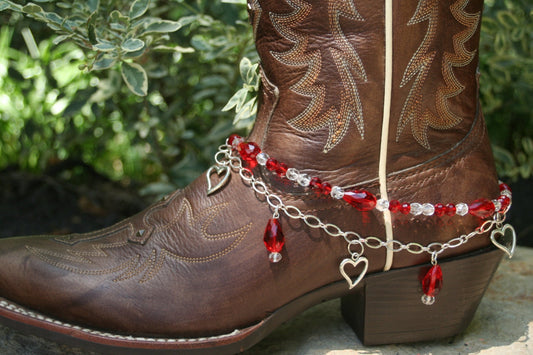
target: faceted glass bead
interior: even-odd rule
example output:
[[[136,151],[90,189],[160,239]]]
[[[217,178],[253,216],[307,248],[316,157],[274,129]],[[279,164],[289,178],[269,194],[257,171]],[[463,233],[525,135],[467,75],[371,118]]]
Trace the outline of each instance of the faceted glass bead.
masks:
[[[284,163],[278,163],[278,166],[277,166],[275,171],[278,176],[283,177],[285,176],[288,169],[288,166]]]
[[[501,208],[500,206],[500,211],[506,211],[511,203],[511,199],[507,196],[502,195],[502,196],[499,197],[498,200],[500,202]]]
[[[286,176],[289,180],[294,181],[296,181],[298,178],[298,171],[294,168],[289,168],[288,170],[287,168]]]
[[[446,210],[445,214],[448,216],[454,216],[456,213],[456,206],[454,204],[450,203],[446,205]]]
[[[419,203],[411,203],[411,213],[416,216],[422,214],[423,210],[423,206]]]
[[[428,271],[422,280],[422,287],[424,294],[428,296],[435,297],[441,289],[443,284],[442,271],[440,265],[433,265]]]
[[[331,196],[335,199],[342,199],[344,195],[344,192],[342,188],[338,186],[333,186],[331,192]]]
[[[263,240],[266,247],[269,252],[274,253],[278,253],[282,250],[285,240],[278,218],[270,218],[265,229],[264,236]]]
[[[436,205],[435,203],[435,209],[434,211],[435,215],[439,216],[439,217],[444,215],[446,212],[446,207],[445,205],[441,203],[437,203]]]
[[[390,204],[388,200],[384,199],[379,199],[378,201],[377,199],[376,209],[380,211],[384,211],[388,209]]]
[[[482,198],[477,200],[473,202],[468,206],[470,214],[480,218],[484,219],[488,218],[493,215],[495,211],[495,207],[493,203],[490,200]]]
[[[274,252],[269,254],[269,261],[273,263],[277,263],[282,260],[282,255],[280,253]]]
[[[421,298],[422,303],[426,305],[430,305],[434,304],[435,300],[435,297],[433,296],[429,296],[424,294]]]
[[[427,216],[431,216],[433,215],[435,211],[435,207],[431,204],[429,203],[424,203],[422,207],[423,208],[422,213]]]
[[[257,153],[256,159],[259,165],[264,166],[265,166],[269,158],[269,157],[266,153],[262,152],[258,154]]]
[[[278,162],[277,160],[273,158],[269,158],[266,163],[265,165],[268,170],[272,171],[276,171],[276,170],[278,166]]]
[[[239,151],[242,159],[249,162],[255,161],[256,157],[261,151],[261,150],[257,144],[252,142],[244,142],[239,144]]]
[[[320,178],[316,177],[312,177],[314,178],[311,178],[309,185],[312,188],[318,190],[320,190],[322,186],[322,182]]]
[[[509,191],[511,191],[510,186],[506,184],[502,182],[502,183],[499,184],[500,193],[501,192],[502,192],[506,190]]]
[[[330,183],[324,182],[323,184],[322,182],[321,190],[322,194],[327,195],[325,196],[330,195],[332,188],[332,187]]]
[[[456,206],[456,213],[461,216],[466,216],[464,215],[468,214],[468,210],[469,208],[467,204],[463,203],[458,203]]]
[[[411,210],[411,207],[409,203],[402,203],[400,207],[400,212],[405,215],[409,214]]]
[[[240,136],[236,134],[231,134],[228,139],[227,144],[233,147],[233,148],[237,148],[240,144],[244,142],[244,139]]]
[[[303,187],[308,187],[310,184],[311,179],[310,179],[309,175],[305,174],[300,174],[298,177],[297,182]]]
[[[394,213],[400,212],[401,208],[401,203],[397,200],[391,200],[389,203],[389,207],[388,207],[391,212]]]
[[[344,200],[359,211],[369,211],[375,208],[377,201],[376,197],[368,191],[362,190],[348,190],[344,192],[343,200]]]

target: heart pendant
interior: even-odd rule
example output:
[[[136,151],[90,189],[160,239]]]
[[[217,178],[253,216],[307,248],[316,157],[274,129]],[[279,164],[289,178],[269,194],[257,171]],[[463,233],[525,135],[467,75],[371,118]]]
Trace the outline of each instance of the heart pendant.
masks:
[[[207,194],[208,196],[216,192],[226,185],[229,179],[230,175],[230,170],[228,166],[223,166],[215,165],[210,167],[207,171],[206,175],[207,181]],[[213,186],[211,179],[211,177],[214,173],[220,177],[223,173],[224,174],[220,180],[217,184]]]
[[[491,232],[490,238],[493,244],[500,249],[505,252],[510,259],[514,254],[516,243],[516,234],[514,228],[509,224],[505,224],[502,229],[497,229]]]
[[[347,258],[342,261],[339,266],[340,273],[344,277],[348,284],[350,289],[354,288],[365,276],[368,269],[368,259],[365,257],[359,257],[356,261]],[[353,279],[348,275],[345,269],[346,265],[350,265],[355,268],[362,263],[364,264],[362,272],[358,276]]]

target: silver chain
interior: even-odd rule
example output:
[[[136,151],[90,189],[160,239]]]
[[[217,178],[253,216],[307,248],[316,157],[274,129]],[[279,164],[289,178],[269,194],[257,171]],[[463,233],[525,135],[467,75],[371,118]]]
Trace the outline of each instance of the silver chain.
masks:
[[[417,254],[426,253],[431,254],[432,263],[436,264],[438,255],[448,249],[456,248],[466,243],[472,238],[490,231],[493,227],[502,228],[505,217],[505,213],[495,213],[493,219],[488,220],[471,232],[449,240],[443,243],[437,242],[433,242],[427,245],[423,245],[415,242],[410,242],[406,244],[398,240],[384,241],[377,237],[371,236],[364,238],[358,233],[353,231],[344,231],[334,224],[324,223],[316,216],[304,213],[296,206],[285,204],[279,196],[269,191],[266,184],[262,181],[255,178],[252,172],[247,168],[243,167],[240,157],[234,155],[231,146],[227,145],[222,145],[216,154],[215,159],[218,165],[228,167],[238,172],[243,181],[247,182],[257,194],[265,196],[266,201],[270,207],[272,207],[277,215],[281,211],[289,218],[297,220],[301,220],[308,226],[314,229],[321,229],[327,234],[333,237],[343,237],[348,244],[347,247],[352,259],[356,260],[363,255],[365,246],[371,249],[387,248],[386,249],[393,252],[406,251],[413,254]]]

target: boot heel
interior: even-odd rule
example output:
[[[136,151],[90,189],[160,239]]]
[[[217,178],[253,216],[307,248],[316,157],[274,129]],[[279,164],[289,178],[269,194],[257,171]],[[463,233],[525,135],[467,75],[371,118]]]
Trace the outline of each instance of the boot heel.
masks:
[[[365,284],[354,293],[341,298],[341,310],[344,318],[365,345],[372,345],[426,341],[452,336],[461,333],[468,326],[494,273],[498,266],[503,254],[500,250],[490,248],[483,251],[439,262],[443,273],[443,286],[433,305],[429,306],[421,302],[422,291],[419,279],[420,272],[424,266],[410,267],[368,276],[365,280]]]

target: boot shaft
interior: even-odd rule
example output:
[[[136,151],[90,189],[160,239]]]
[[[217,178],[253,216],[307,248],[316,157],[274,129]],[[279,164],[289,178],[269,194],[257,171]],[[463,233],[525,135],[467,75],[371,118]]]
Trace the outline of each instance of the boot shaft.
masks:
[[[458,158],[457,147],[466,141],[473,141],[484,146],[482,160],[488,160],[487,168],[493,173],[492,160],[478,103],[477,66],[482,0],[426,0],[392,1],[344,0],[250,0],[249,6],[263,72],[263,101],[252,137],[268,151],[293,166],[332,173],[331,180],[340,172],[354,181],[364,182],[377,179],[380,159],[384,160],[382,148],[386,146],[386,171],[389,175],[428,163],[440,156],[451,154]]]

